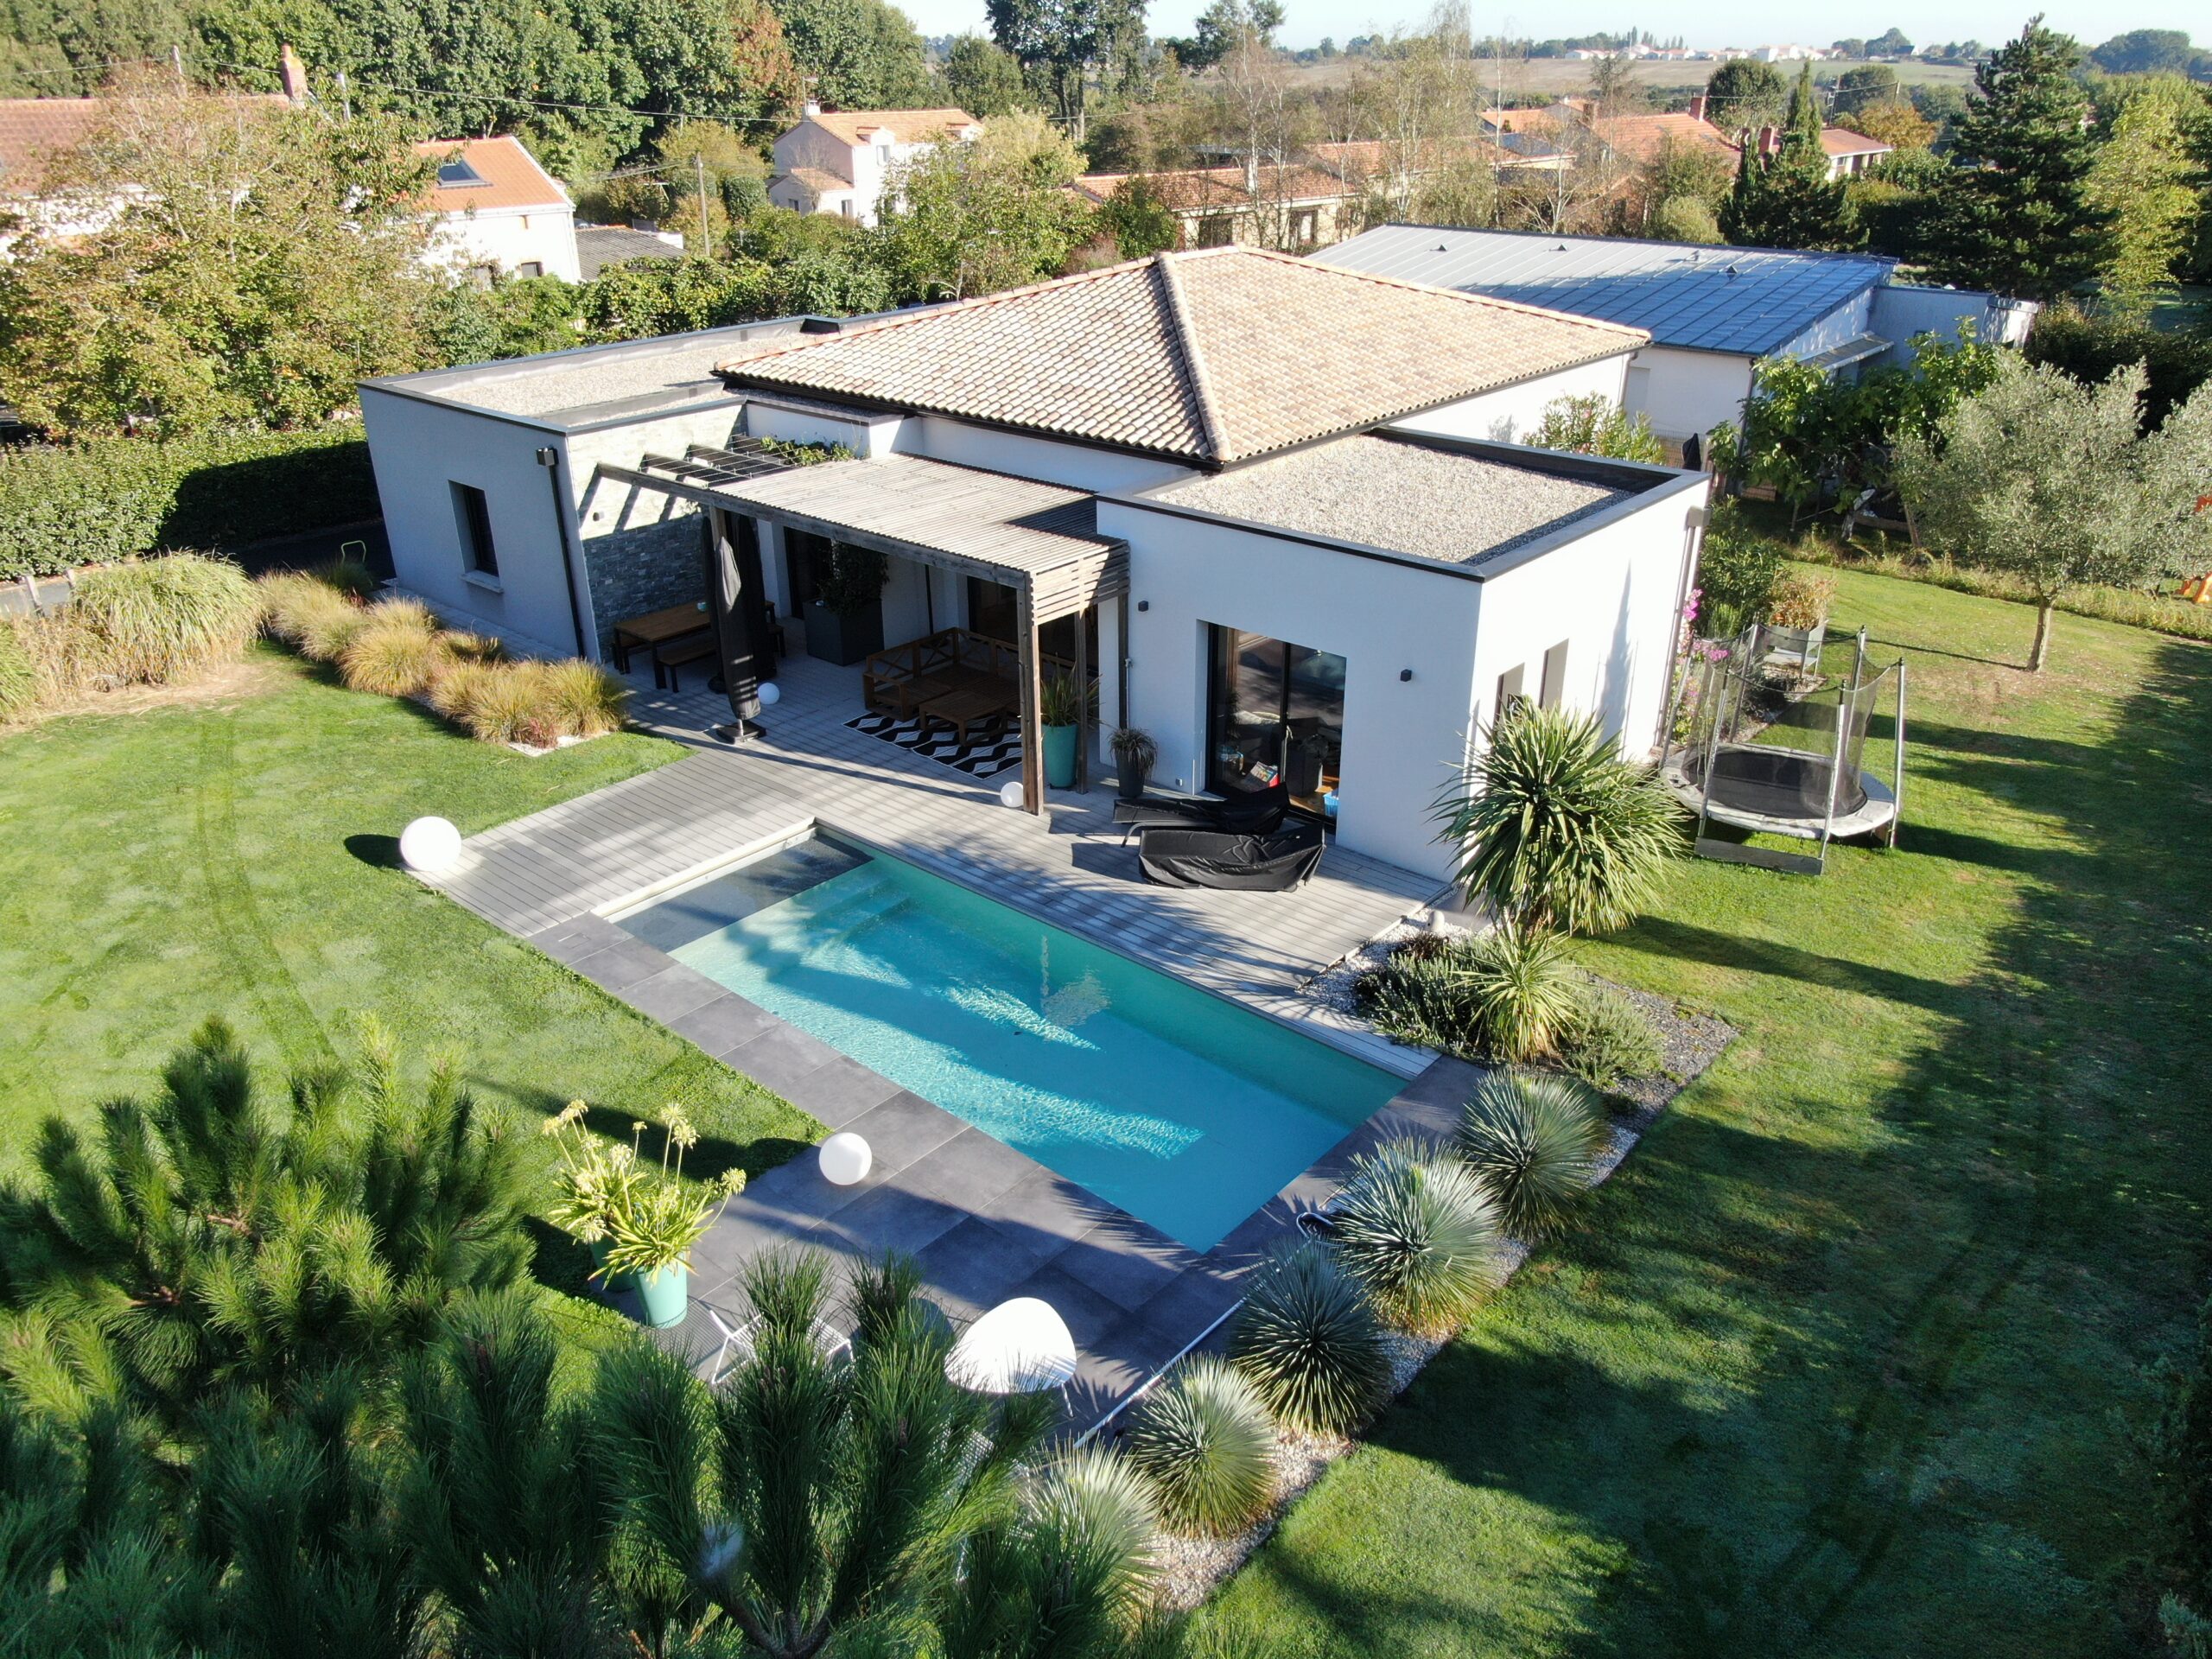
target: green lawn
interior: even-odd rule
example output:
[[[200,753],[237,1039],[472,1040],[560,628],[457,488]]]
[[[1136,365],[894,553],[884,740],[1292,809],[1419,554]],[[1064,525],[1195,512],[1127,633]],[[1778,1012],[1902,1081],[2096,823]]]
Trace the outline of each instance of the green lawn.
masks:
[[[734,1160],[764,1168],[820,1133],[811,1119],[569,972],[422,887],[397,868],[394,836],[412,817],[437,812],[471,833],[651,768],[682,753],[659,740],[618,734],[537,760],[467,740],[411,703],[346,691],[287,655],[259,648],[248,689],[225,700],[130,714],[76,715],[0,738],[0,1165],[19,1153],[44,1114],[86,1114],[103,1097],[150,1088],[157,1066],[202,1019],[219,1012],[237,1027],[276,1085],[287,1070],[344,1057],[350,1011],[372,1011],[396,1030],[417,1066],[436,1048],[458,1052],[480,1092],[532,1115],[582,1096],[616,1125],[674,1099],[690,1105],[705,1136],[690,1167],[709,1175]],[[574,1264],[541,1249],[556,1282]]]
[[[1837,619],[1914,649],[1907,827],[1897,854],[1844,849],[1820,880],[1702,862],[1683,867],[1646,923],[1586,952],[1604,973],[1723,1012],[1745,1036],[1675,1108],[1590,1208],[1584,1230],[1540,1257],[1306,1500],[1217,1605],[1210,1622],[1267,1655],[2084,1655],[2139,1650],[2144,1493],[2114,1410],[2141,1405],[2140,1366],[2181,1338],[2203,1288],[2212,1041],[2206,851],[2212,817],[2212,650],[2110,625],[2063,616],[2046,674],[2021,674],[2032,618],[2020,607],[1845,572]]]

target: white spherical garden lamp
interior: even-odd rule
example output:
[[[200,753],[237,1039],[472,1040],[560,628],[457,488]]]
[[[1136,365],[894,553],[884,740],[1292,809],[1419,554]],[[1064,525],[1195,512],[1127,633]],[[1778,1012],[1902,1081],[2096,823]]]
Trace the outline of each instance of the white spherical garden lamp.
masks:
[[[773,682],[766,682],[759,684],[756,689],[756,696],[761,708],[773,707],[780,699],[779,685]]]
[[[822,1176],[833,1185],[851,1185],[865,1179],[873,1166],[872,1148],[863,1137],[849,1130],[834,1134],[823,1142],[817,1154]]]
[[[462,844],[460,832],[452,823],[438,816],[421,817],[408,824],[399,838],[399,852],[403,864],[410,871],[422,874],[438,874],[450,870],[460,861]]]
[[[1017,779],[1004,784],[997,793],[1002,804],[1009,808],[1019,809],[1024,805],[1024,796],[1023,785]]]

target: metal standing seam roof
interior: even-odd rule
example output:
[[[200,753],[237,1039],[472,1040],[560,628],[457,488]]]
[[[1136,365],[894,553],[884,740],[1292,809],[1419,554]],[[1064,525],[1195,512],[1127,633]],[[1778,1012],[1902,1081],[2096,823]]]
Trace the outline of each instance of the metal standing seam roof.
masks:
[[[1640,330],[1242,247],[1168,254],[871,323],[719,366],[733,386],[809,391],[831,398],[969,419],[1217,467],[1408,415],[1531,378],[1622,354],[1646,342]]]
[[[1370,230],[1312,256],[1318,262],[1566,311],[1648,330],[1656,345],[1757,356],[1772,353],[1864,290],[1885,283],[1896,262],[1878,257],[1391,225]]]

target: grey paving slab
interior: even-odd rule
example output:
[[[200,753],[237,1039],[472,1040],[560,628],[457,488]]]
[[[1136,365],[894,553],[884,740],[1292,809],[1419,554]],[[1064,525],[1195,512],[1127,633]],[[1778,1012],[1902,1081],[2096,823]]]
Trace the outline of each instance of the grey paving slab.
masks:
[[[709,1054],[720,1058],[782,1022],[745,999],[722,989],[719,995],[703,1005],[667,1020],[670,1027]]]
[[[957,1135],[919,1157],[904,1172],[908,1185],[974,1209],[1000,1196],[1018,1182],[1051,1178],[1051,1173],[1028,1156],[972,1127],[963,1127]]]
[[[688,967],[677,963],[622,988],[618,994],[631,1006],[665,1024],[728,995],[721,985]]]
[[[842,1254],[874,1260],[888,1251],[915,1255],[968,1217],[957,1205],[887,1183],[867,1192],[825,1217],[810,1234],[810,1241]]]
[[[805,1077],[839,1057],[836,1050],[794,1027],[779,1021],[763,1033],[720,1056],[725,1064],[760,1082],[762,1085],[786,1096]]]
[[[584,956],[570,964],[577,972],[609,991],[619,995],[629,988],[666,969],[671,963],[667,957],[643,943],[626,938]]]
[[[788,1099],[832,1130],[854,1129],[878,1107],[901,1092],[897,1084],[842,1054],[820,1067],[804,1074],[786,1094]]]
[[[849,1129],[868,1141],[874,1169],[880,1172],[899,1172],[959,1136],[966,1126],[957,1117],[908,1090],[898,1090],[876,1106],[852,1120]]]

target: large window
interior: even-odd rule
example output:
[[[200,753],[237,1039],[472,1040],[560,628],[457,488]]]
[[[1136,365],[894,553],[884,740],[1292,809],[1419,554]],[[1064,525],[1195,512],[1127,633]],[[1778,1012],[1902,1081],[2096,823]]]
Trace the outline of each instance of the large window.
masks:
[[[487,576],[497,577],[499,567],[486,493],[480,488],[454,481],[451,486],[466,567],[468,570]]]
[[[1208,787],[1224,795],[1265,788],[1283,776],[1295,807],[1317,816],[1327,816],[1339,781],[1346,664],[1343,657],[1217,625],[1211,628]]]

